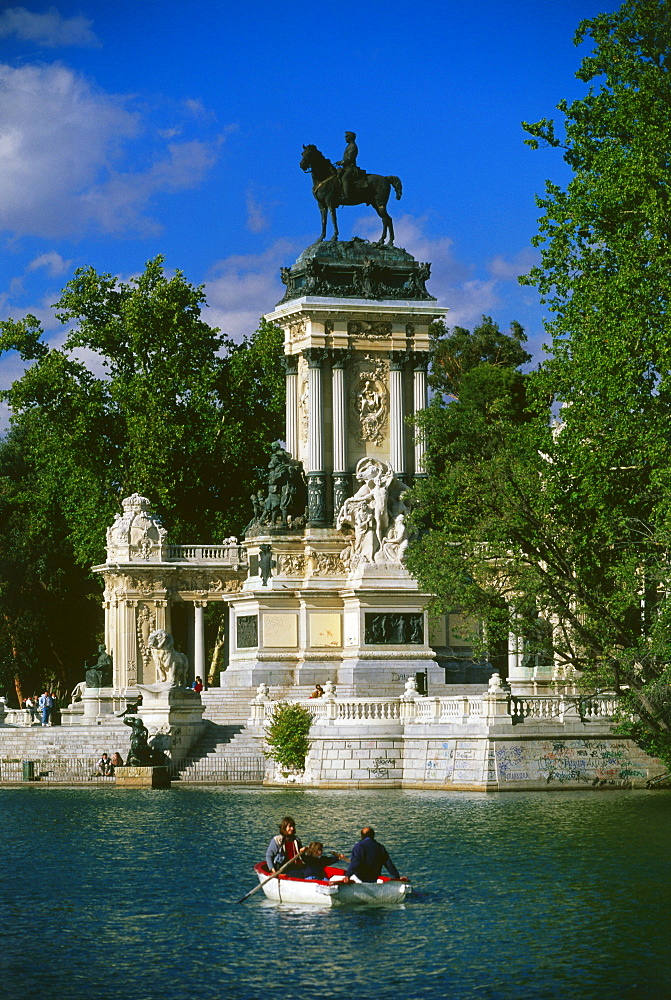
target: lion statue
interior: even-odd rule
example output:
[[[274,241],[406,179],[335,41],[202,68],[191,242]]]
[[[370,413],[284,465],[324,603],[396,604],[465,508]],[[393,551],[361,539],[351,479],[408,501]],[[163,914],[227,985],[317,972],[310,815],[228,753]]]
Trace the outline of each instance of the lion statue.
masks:
[[[187,680],[188,660],[184,654],[174,649],[174,641],[172,636],[163,629],[157,629],[148,635],[147,644],[155,666],[157,683],[169,683],[173,686],[184,686]]]

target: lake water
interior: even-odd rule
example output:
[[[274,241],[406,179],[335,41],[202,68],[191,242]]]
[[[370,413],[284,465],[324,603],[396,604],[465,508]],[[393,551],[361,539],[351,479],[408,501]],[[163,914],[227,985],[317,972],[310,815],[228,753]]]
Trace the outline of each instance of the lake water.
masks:
[[[306,1000],[345,998],[387,1000],[663,1000],[671,995],[669,950],[671,795],[666,792],[575,792],[477,795],[441,792],[285,790],[224,786],[170,790],[21,788],[0,790],[0,830],[3,847],[0,937],[0,996],[18,1000]],[[404,906],[382,909],[321,909],[267,903],[260,892],[241,905],[232,902],[257,883],[251,864],[261,859],[282,815],[294,814],[302,840],[322,839],[328,847],[348,852],[365,822],[373,824],[402,873],[411,876],[417,892]]]

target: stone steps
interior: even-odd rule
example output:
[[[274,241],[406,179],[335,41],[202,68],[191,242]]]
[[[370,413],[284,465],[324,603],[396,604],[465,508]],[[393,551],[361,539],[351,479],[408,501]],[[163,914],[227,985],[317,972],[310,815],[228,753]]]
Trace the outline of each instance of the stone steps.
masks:
[[[242,726],[216,724],[208,720],[206,729],[179,767],[179,778],[184,781],[195,780],[261,780],[265,767],[265,760],[261,753],[261,737]]]
[[[56,757],[75,757],[95,756],[97,760],[103,751],[107,751],[111,756],[117,750],[123,755],[127,755],[130,738],[130,730],[122,724],[118,725],[31,727],[0,727],[0,759],[44,759]]]
[[[250,705],[257,692],[244,689],[211,688],[200,693],[205,707],[203,718],[222,725],[244,725],[250,717]],[[286,699],[307,699],[315,687],[304,685],[284,688],[276,687],[270,687],[270,698],[274,701]]]

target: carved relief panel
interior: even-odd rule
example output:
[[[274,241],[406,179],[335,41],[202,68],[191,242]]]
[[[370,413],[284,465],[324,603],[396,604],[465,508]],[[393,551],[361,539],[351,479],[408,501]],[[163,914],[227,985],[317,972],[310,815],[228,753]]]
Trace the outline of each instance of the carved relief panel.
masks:
[[[365,644],[370,645],[391,645],[424,644],[424,617],[422,613],[400,613],[365,613]]]
[[[156,627],[156,614],[146,604],[139,604],[138,606],[136,622],[138,643],[143,663],[143,678],[147,679],[147,670],[150,659],[150,651],[147,640],[150,634]]]
[[[363,443],[369,442],[379,445],[383,443],[388,421],[389,408],[388,371],[386,361],[367,353],[364,357],[353,364],[351,376],[350,407],[354,422],[353,426],[357,427],[359,440]]]

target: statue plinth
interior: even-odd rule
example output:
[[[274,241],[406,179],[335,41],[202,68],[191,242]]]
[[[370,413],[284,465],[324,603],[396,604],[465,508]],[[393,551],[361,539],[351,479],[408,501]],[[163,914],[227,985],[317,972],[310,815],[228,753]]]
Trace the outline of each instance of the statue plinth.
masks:
[[[361,298],[381,300],[404,300],[436,303],[425,287],[430,274],[430,264],[418,262],[406,251],[399,247],[383,245],[355,237],[348,241],[317,241],[304,250],[291,268],[282,268],[281,277],[287,288],[282,303],[307,295],[334,298]]]
[[[137,787],[162,789],[171,787],[170,769],[166,766],[116,766],[114,775],[116,784],[122,787]]]
[[[173,685],[167,682],[146,685],[138,684],[138,690],[142,695],[142,703],[137,712],[152,736],[152,744],[156,745],[156,734],[164,736],[166,745],[158,748],[169,751],[173,760],[181,760],[200,734],[204,725],[202,718],[204,708],[200,694],[190,689]]]

